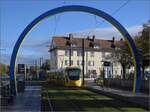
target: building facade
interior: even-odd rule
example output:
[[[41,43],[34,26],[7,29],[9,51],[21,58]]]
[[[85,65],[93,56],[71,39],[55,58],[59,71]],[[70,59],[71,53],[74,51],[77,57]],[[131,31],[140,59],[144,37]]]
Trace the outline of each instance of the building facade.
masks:
[[[118,41],[113,40],[109,40],[95,39],[95,36],[94,36],[91,38],[84,39],[84,72],[86,77],[89,78],[93,77],[93,78],[103,74],[104,73],[106,78],[111,77],[116,77],[121,76],[122,72],[122,68],[120,63],[119,62],[112,59],[112,57],[114,53],[114,48],[115,50],[115,52],[119,52],[119,49],[117,50],[115,49],[121,47],[122,44],[123,46],[123,42],[122,40]],[[51,69],[55,69],[64,68],[70,66],[77,66],[81,68],[82,69],[83,56],[81,55],[83,54],[82,49],[83,47],[82,42],[82,38],[73,38],[72,34],[68,37],[53,37],[51,45],[49,52],[50,52],[51,62]]]

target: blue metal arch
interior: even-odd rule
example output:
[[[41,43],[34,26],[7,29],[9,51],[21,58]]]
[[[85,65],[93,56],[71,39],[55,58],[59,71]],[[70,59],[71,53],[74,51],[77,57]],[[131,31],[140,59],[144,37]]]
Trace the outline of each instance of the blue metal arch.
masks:
[[[133,92],[134,92],[138,93],[140,89],[141,74],[140,67],[140,62],[137,50],[134,42],[132,38],[124,27],[116,20],[112,17],[106,13],[100,10],[86,6],[75,5],[72,5],[68,6],[64,6],[53,9],[46,12],[42,14],[33,20],[23,31],[19,37],[14,47],[11,58],[10,67],[10,81],[12,90],[12,94],[16,94],[15,73],[15,66],[17,54],[19,49],[21,45],[21,44],[25,38],[26,35],[30,32],[32,28],[42,20],[48,17],[59,13],[71,11],[77,11],[90,13],[98,16],[101,17],[106,20],[110,23],[115,27],[118,29],[118,30],[124,37],[127,41],[132,53],[134,57],[135,66],[136,70],[135,69]]]

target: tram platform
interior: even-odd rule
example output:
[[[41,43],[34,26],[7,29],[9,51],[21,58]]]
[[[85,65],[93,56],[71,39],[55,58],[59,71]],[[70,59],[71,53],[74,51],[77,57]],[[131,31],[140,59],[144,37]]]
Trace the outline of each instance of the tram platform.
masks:
[[[12,105],[6,106],[2,106],[1,109],[2,112],[20,112],[24,111],[22,112],[37,111],[35,112],[41,111],[41,86],[26,86],[25,91],[18,94],[14,99],[14,101]]]

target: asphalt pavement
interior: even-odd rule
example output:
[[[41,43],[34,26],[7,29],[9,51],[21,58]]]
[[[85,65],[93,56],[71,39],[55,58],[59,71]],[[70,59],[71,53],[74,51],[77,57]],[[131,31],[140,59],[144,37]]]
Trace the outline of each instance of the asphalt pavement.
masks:
[[[12,105],[4,106],[1,107],[1,111],[4,112],[30,112],[37,111],[35,112],[41,111],[41,86],[26,86],[25,91],[20,93],[15,97],[14,102]]]

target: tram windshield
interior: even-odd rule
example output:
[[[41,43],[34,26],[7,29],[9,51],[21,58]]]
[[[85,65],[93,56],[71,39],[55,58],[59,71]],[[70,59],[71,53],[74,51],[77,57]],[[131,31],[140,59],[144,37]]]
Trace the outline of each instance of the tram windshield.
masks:
[[[80,78],[80,74],[81,70],[79,69],[69,69],[68,71],[68,75],[71,80],[78,80]]]

